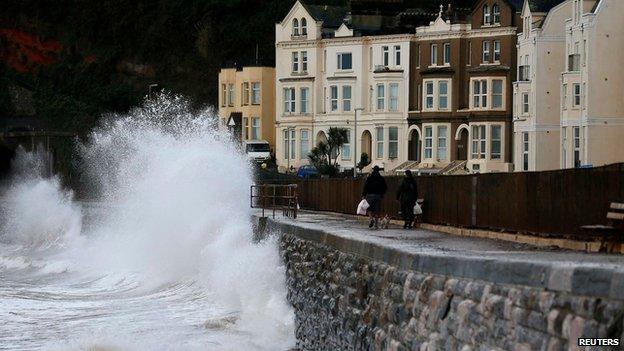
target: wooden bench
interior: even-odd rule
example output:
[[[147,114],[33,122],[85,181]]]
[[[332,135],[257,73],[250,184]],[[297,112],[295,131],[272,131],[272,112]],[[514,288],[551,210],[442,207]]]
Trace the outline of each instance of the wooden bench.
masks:
[[[618,203],[614,202],[610,204],[610,208],[607,214],[607,225],[588,225],[580,227],[584,230],[590,231],[597,235],[601,236],[602,245],[601,246],[601,251],[611,252],[614,247],[616,242],[623,239],[617,236],[624,234],[624,203]]]

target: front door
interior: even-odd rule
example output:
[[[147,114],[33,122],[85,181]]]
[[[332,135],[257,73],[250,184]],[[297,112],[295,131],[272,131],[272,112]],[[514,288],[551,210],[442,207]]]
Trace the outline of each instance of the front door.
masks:
[[[460,160],[467,160],[468,146],[468,130],[464,128],[464,129],[461,130],[460,135],[460,139],[457,143],[457,159]]]

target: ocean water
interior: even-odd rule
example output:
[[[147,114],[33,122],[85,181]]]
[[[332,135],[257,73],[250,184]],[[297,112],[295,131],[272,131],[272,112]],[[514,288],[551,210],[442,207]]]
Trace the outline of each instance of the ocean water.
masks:
[[[248,194],[252,179],[249,163],[229,139],[216,129],[214,114],[209,110],[193,112],[182,98],[163,95],[126,115],[108,116],[107,121],[76,147],[81,172],[78,176],[89,188],[92,201],[76,201],[72,192],[63,188],[56,177],[42,177],[39,155],[18,151],[12,178],[0,191],[0,350],[287,350],[294,345],[294,314],[286,299],[285,277],[275,240],[253,243]]]

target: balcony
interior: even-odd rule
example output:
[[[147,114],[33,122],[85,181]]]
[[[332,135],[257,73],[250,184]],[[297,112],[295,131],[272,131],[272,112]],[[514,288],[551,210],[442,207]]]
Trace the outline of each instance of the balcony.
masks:
[[[580,71],[580,54],[573,54],[568,56],[568,71],[571,72],[576,72]]]
[[[519,72],[518,81],[530,81],[530,66],[528,65],[521,65],[523,66],[519,66]]]

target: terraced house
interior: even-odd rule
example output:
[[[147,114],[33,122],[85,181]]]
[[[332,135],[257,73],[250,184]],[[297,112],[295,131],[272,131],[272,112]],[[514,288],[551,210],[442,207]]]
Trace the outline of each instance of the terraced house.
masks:
[[[522,4],[514,0],[482,0],[477,2],[465,19],[450,20],[452,9],[445,11],[441,6],[438,18],[427,26],[417,27],[412,49],[410,92],[409,133],[409,159],[414,162],[406,167],[425,173],[491,172],[512,170],[512,84],[516,75],[516,34],[521,22],[519,14]]]
[[[518,66],[517,79],[513,86],[514,92],[514,171],[540,171],[560,168],[560,130],[561,72],[565,71],[565,62],[566,42],[565,23],[571,13],[572,1],[526,0],[522,9],[523,29],[518,35]]]
[[[219,106],[218,113],[221,127],[229,129],[239,141],[254,140],[266,140],[274,151],[275,143],[274,127],[275,123],[275,69],[271,67],[250,67],[223,68],[219,73]]]
[[[624,93],[624,72],[621,68],[624,58],[624,0],[571,0],[571,10],[565,24],[566,41],[564,61],[567,69],[561,74],[561,89],[562,93],[561,110],[561,168],[585,166],[595,166],[624,161]]]
[[[390,171],[407,159],[407,133],[408,87],[410,52],[410,42],[414,36],[409,34],[385,34],[376,28],[363,28],[352,24],[347,7],[313,6],[297,1],[282,21],[276,25],[276,110],[277,162],[281,170],[292,169],[308,163],[308,153],[319,141],[326,140],[329,127],[346,128],[349,132],[349,140],[342,148],[338,157],[339,165],[344,169],[353,168],[363,152],[368,155],[372,166],[377,165]],[[358,122],[356,130],[355,123],[356,110]]]
[[[624,161],[624,94],[624,72],[613,67],[624,63],[624,26],[621,19],[624,15],[624,2],[616,0],[568,0],[562,1],[526,0],[523,7],[524,31],[519,36],[519,48],[518,52],[519,70],[518,81],[514,84],[515,160],[515,170],[528,171],[587,166],[595,166]]]

